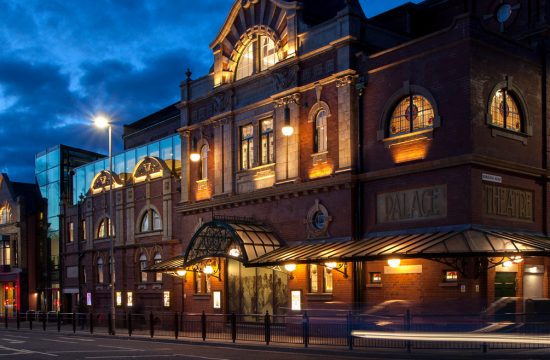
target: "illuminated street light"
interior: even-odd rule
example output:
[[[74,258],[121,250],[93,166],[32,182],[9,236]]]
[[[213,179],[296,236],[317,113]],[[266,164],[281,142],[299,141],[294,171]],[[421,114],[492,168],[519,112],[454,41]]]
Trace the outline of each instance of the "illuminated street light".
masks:
[[[292,136],[294,132],[294,128],[291,126],[290,121],[290,110],[287,105],[284,110],[284,125],[282,129],[282,134],[286,137]]]
[[[283,267],[285,267],[285,270],[289,271],[287,272],[292,272],[296,270],[296,264],[289,263],[291,264],[287,264]]]
[[[108,223],[109,227],[110,249],[110,257],[111,261],[109,261],[110,272],[111,308],[111,322],[110,327],[112,331],[112,335],[115,335],[115,312],[116,314],[115,305],[115,273],[114,268],[115,264],[114,257],[114,242],[113,238],[114,226],[114,222],[115,218],[113,208],[113,179],[112,175],[113,171],[112,142],[112,130],[111,119],[104,115],[98,115],[93,118],[94,125],[98,128],[103,129],[108,128],[109,154],[109,173],[111,177],[109,183],[109,219]]]
[[[400,266],[401,259],[389,259],[387,262],[390,267],[392,268],[396,268]]]
[[[183,269],[180,269],[176,271],[177,275],[181,277],[184,277],[186,275],[187,271]]]

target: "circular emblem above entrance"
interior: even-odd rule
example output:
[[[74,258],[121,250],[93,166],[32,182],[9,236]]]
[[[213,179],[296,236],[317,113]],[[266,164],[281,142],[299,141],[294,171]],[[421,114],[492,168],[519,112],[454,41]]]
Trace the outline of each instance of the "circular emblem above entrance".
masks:
[[[328,232],[329,223],[332,221],[332,217],[330,217],[327,208],[321,204],[319,200],[317,199],[314,206],[309,209],[305,222],[308,239],[323,238],[330,236]]]

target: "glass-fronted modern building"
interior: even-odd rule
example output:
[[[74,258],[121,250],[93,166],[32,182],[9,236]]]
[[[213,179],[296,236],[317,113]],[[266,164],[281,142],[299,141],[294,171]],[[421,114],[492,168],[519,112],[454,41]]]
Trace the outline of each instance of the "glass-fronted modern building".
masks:
[[[181,138],[179,133],[144,145],[139,147],[129,149],[113,157],[113,171],[123,181],[127,180],[132,174],[137,164],[146,157],[155,157],[163,160],[170,170],[172,171],[181,167]],[[77,203],[81,196],[86,196],[96,175],[102,171],[109,169],[109,159],[105,158],[85,165],[75,169],[75,173],[73,179],[73,204]]]
[[[64,203],[72,203],[72,172],[76,168],[105,157],[104,155],[63,145],[57,145],[37,154],[35,160],[35,170],[36,180],[43,198],[47,199],[47,218],[48,226],[46,239],[39,244],[39,257],[40,261],[39,268],[41,272],[38,280],[39,284],[39,292],[40,310],[52,310],[56,311],[60,309],[61,288],[60,263],[60,241],[62,228],[61,207]]]

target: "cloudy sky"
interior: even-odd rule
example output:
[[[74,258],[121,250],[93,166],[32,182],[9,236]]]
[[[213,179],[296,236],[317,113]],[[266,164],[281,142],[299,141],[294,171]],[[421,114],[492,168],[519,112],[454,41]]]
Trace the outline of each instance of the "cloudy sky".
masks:
[[[212,56],[208,46],[225,19],[234,0],[70,0],[0,0],[0,172],[7,172],[12,180],[34,182],[34,157],[36,153],[60,143],[106,153],[107,136],[89,125],[92,114],[101,110],[113,115],[117,122],[115,152],[122,149],[120,139],[123,124],[137,120],[178,100],[180,81],[184,79],[186,69],[191,68],[195,78],[206,74],[212,63]],[[406,0],[360,0],[367,15],[371,16],[406,2]]]

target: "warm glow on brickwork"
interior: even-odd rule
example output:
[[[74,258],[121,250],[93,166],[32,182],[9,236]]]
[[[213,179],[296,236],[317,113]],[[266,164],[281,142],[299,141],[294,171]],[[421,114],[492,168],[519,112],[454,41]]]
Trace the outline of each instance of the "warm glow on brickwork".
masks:
[[[421,138],[406,142],[396,144],[390,147],[390,149],[394,163],[399,164],[418,160],[422,160],[426,158],[429,148],[431,144],[431,140],[427,138]]]
[[[310,179],[322,178],[323,177],[329,176],[333,174],[334,166],[330,163],[320,163],[316,165],[315,165],[310,169],[308,174]]]

